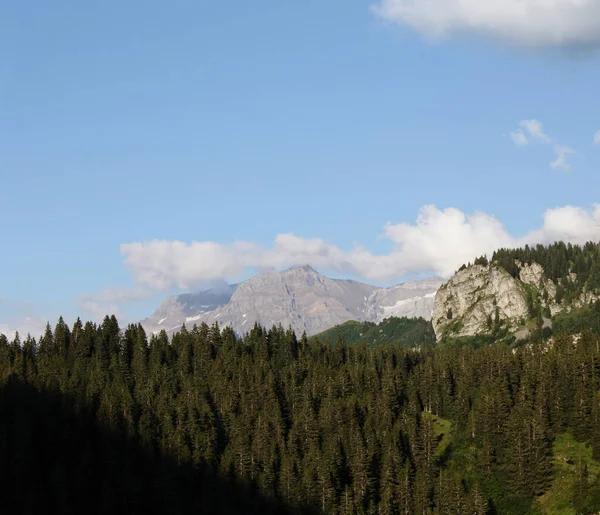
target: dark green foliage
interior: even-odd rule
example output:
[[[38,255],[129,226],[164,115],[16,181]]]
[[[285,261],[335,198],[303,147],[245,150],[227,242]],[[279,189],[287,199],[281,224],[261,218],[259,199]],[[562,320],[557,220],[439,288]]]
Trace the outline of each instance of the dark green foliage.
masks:
[[[576,339],[567,334],[514,349],[502,344],[489,344],[486,335],[471,339],[471,344],[406,349],[430,330],[421,321],[389,320],[389,337],[401,345],[379,345],[382,325],[359,324],[340,327],[332,346],[321,338],[297,338],[290,329],[253,327],[243,339],[215,325],[182,329],[170,342],[165,332],[148,338],[140,325],[120,329],[115,317],[107,317],[100,327],[79,321],[70,330],[62,320],[40,340],[0,337],[0,499],[9,513],[280,513],[478,513],[533,513],[556,482],[555,435],[568,433],[591,447],[569,486],[569,501],[582,514],[597,508],[600,463],[585,469],[600,453],[600,336],[588,330]],[[346,337],[357,333],[363,335],[347,344]]]
[[[0,389],[0,498],[2,502],[1,513],[37,514],[42,513],[79,514],[148,513],[231,513],[274,514],[291,512],[274,500],[251,491],[241,482],[231,482],[192,465],[178,463],[174,456],[155,453],[143,446],[133,434],[120,434],[100,425],[92,409],[79,407],[75,398],[54,392],[42,392],[33,386],[12,376]],[[313,513],[317,512],[298,505],[297,513]]]
[[[565,299],[571,301],[584,291],[597,291],[600,284],[600,245],[590,242],[582,246],[558,242],[548,246],[538,245],[534,247],[527,246],[517,249],[501,249],[493,253],[492,262],[503,268],[514,277],[518,277],[519,271],[517,261],[523,264],[537,263],[543,267],[545,276],[558,285],[556,299],[559,304]]]
[[[475,349],[495,343],[496,339],[491,333],[487,334],[479,334],[474,336],[452,337],[444,339],[437,343],[438,348],[452,348],[471,347]]]
[[[418,348],[422,346],[432,346],[435,342],[435,335],[431,322],[427,321],[422,318],[391,317],[385,319],[380,323],[350,321],[334,327],[311,338],[313,340],[319,340],[326,343],[336,344],[340,338],[348,345],[354,345],[363,343],[371,347],[383,344],[398,345],[407,348]]]
[[[474,261],[474,265],[486,266],[486,268],[489,264],[489,262],[486,256],[485,255],[478,258]]]
[[[589,329],[600,335],[600,301],[579,309],[575,309],[569,312],[562,312],[555,316],[553,323],[553,332],[557,334],[562,333],[579,333],[586,329]]]

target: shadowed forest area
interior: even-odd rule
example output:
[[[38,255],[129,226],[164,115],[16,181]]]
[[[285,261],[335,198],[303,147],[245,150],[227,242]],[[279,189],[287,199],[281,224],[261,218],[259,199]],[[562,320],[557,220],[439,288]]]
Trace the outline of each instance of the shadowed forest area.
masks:
[[[163,453],[157,454],[132,436],[116,433],[100,425],[92,410],[69,395],[42,391],[12,376],[0,392],[0,503],[3,513],[39,514],[44,513],[76,514],[141,513],[239,513],[270,514],[289,513],[309,514],[315,511],[297,506],[292,510],[276,499],[265,497],[251,488],[246,481],[225,479],[212,471],[199,469],[187,463],[178,463],[176,458]]]

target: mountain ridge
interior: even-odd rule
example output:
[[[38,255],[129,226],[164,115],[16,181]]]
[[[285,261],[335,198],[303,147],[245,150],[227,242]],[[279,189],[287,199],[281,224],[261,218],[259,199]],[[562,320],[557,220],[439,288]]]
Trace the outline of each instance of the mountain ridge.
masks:
[[[379,322],[391,316],[400,316],[431,318],[435,293],[442,282],[439,278],[430,278],[419,281],[410,281],[387,288],[383,288],[349,279],[331,279],[307,265],[292,267],[282,271],[268,270],[238,284],[223,286],[219,293],[212,289],[197,293],[176,295],[167,298],[151,316],[141,321],[146,330],[155,334],[163,329],[169,333],[177,332],[183,324],[218,323],[222,326],[229,326],[240,335],[257,323],[264,326],[281,325],[292,328],[297,334],[313,335],[350,320]]]

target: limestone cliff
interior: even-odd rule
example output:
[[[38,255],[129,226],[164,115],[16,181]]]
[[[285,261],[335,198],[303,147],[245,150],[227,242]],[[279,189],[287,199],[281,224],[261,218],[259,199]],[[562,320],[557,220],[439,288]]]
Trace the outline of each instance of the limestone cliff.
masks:
[[[558,295],[559,285],[547,277],[543,267],[536,262],[524,263],[515,259],[514,277],[496,263],[474,265],[461,269],[446,283],[441,286],[436,295],[433,311],[432,322],[438,340],[445,337],[473,336],[479,334],[492,332],[493,328],[501,326],[519,338],[529,334],[528,323],[533,315],[540,317],[543,327],[552,327],[551,318],[560,313],[577,309],[598,300],[599,296],[596,291],[590,291],[587,285],[577,286],[577,274],[570,272],[562,282],[563,293],[562,297]],[[574,286],[573,293],[568,300],[564,299],[564,280]]]
[[[468,336],[488,332],[490,328],[490,321],[498,320],[516,327],[528,318],[529,313],[527,299],[527,293],[522,282],[514,278],[503,269],[495,265],[473,265],[458,272],[438,290],[435,301],[432,322],[437,337],[448,336]]]

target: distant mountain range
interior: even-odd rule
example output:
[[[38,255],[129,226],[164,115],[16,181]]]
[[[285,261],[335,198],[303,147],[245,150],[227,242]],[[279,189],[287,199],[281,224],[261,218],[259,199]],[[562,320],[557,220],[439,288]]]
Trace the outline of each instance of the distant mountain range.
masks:
[[[389,317],[420,317],[429,320],[433,311],[435,294],[443,282],[437,278],[408,282],[388,288],[382,288],[356,281],[327,278],[309,266],[296,266],[283,271],[271,271],[262,273],[244,282],[211,289],[198,293],[177,295],[167,298],[151,316],[141,322],[147,332],[156,333],[164,329],[168,333],[177,332],[184,323],[189,327],[204,322],[210,325],[217,321],[221,327],[230,325],[236,333],[241,334],[250,330],[255,323],[268,327],[280,324],[284,327],[290,326],[299,335],[305,332],[310,336],[351,320],[366,321],[378,323]]]

